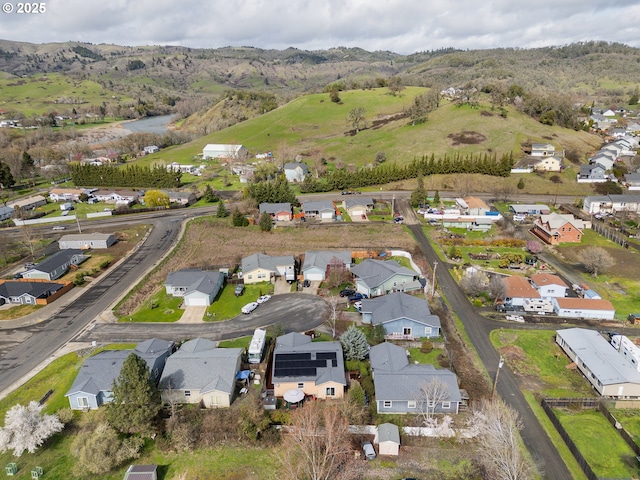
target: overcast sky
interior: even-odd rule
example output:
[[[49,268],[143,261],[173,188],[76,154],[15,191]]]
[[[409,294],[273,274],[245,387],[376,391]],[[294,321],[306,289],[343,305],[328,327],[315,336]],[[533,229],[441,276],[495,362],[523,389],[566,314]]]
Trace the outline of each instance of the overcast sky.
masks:
[[[448,47],[479,49],[498,47],[535,47],[566,44],[585,40],[605,40],[640,47],[640,0],[312,0],[44,0],[46,13],[17,14],[20,3],[16,0],[0,0],[0,39],[38,43],[72,41],[126,45],[176,45],[211,48],[227,46],[249,46],[280,49],[291,47],[312,50],[339,46],[360,47],[370,51],[387,50],[403,54]]]

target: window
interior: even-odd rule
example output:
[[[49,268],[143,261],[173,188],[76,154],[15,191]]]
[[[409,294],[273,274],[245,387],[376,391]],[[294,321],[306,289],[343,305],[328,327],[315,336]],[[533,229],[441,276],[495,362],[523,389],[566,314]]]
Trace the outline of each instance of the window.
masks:
[[[403,330],[403,335],[410,336],[412,333],[412,329],[409,327],[404,327]]]
[[[384,401],[383,404],[383,408],[391,408],[392,405],[392,401]]]
[[[333,387],[327,387],[326,390],[326,396],[335,396],[335,388]]]
[[[417,402],[415,401],[408,401],[408,406],[407,404],[408,409],[415,409],[417,406]]]
[[[78,397],[77,399],[77,403],[80,408],[89,408],[88,397]]]
[[[425,327],[425,336],[431,336],[432,334],[432,328],[430,327]]]
[[[258,279],[261,279],[266,278],[266,274],[264,273],[259,273],[258,275]]]
[[[428,404],[428,408],[434,408],[435,406],[435,402],[433,401],[429,401]]]
[[[304,383],[298,383],[297,386],[298,389],[303,389],[304,387]]]
[[[184,396],[186,397],[190,397],[191,394],[189,390],[185,390],[184,392]]]
[[[248,279],[252,279],[252,275],[248,275],[247,278]]]
[[[451,407],[451,402],[447,401],[443,401],[442,404],[442,409],[450,409]]]

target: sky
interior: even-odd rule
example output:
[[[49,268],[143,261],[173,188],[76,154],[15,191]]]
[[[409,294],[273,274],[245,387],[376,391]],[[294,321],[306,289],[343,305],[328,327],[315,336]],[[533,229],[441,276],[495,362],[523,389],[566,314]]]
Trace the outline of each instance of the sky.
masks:
[[[593,40],[602,40],[640,47],[640,0],[312,0],[45,0],[38,4],[38,12],[18,13],[19,9],[33,10],[32,3],[24,4],[14,0],[0,0],[0,39],[38,43],[76,41],[134,46],[145,45],[179,45],[197,48],[214,48],[228,46],[250,46],[259,48],[319,50],[335,47],[359,47],[369,51],[382,50],[405,54],[442,48],[481,49],[504,47],[532,48]]]

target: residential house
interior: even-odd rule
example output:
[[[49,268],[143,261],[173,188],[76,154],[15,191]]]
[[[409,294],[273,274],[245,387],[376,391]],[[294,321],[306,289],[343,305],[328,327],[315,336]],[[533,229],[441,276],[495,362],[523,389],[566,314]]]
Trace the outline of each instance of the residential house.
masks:
[[[80,249],[67,249],[60,250],[47,258],[43,261],[36,264],[22,274],[23,278],[30,279],[56,280],[65,274],[72,266],[77,266],[88,258]]]
[[[111,204],[120,205],[126,205],[128,206],[138,201],[139,197],[139,193],[131,190],[121,190],[99,189],[92,195],[100,201]]]
[[[45,197],[41,195],[36,195],[34,196],[7,203],[7,205],[15,210],[29,211],[37,208],[41,206],[46,205],[47,201]]]
[[[78,201],[83,193],[87,193],[82,189],[60,188],[54,188],[49,191],[49,199],[53,202],[61,202]]]
[[[388,260],[366,259],[362,262],[352,267],[351,272],[355,276],[356,290],[371,297],[383,295],[398,291],[410,291],[422,289],[422,285],[419,280],[417,273],[409,268],[401,266],[394,260]]]
[[[610,178],[605,174],[606,168],[599,163],[589,164],[581,165],[577,178],[577,183],[593,183],[606,182]]]
[[[11,207],[2,205],[1,207],[0,205],[0,221],[4,221],[10,219],[16,211]]]
[[[302,210],[304,213],[305,217],[312,218],[318,218],[323,221],[327,220],[332,221],[336,219],[336,208],[332,201],[325,200],[319,201],[310,201],[302,203]]]
[[[288,182],[303,182],[306,176],[309,175],[309,170],[308,166],[304,163],[300,162],[291,162],[284,165],[284,170],[285,176]]]
[[[567,294],[569,287],[559,276],[547,273],[537,273],[530,276],[531,285],[537,290],[542,298],[555,297],[564,298]]]
[[[533,143],[531,147],[531,156],[536,157],[551,156],[555,155],[555,148],[553,145],[546,143]]]
[[[167,403],[174,402],[184,404],[200,404],[207,408],[221,408],[230,406],[234,398],[237,372],[241,369],[242,348],[218,348],[215,342],[200,338],[186,341],[178,351],[168,358],[160,380],[160,387],[162,400]]]
[[[243,145],[221,144],[207,144],[203,149],[203,153],[202,155],[204,160],[209,159],[237,159],[242,160],[248,158],[248,150]]]
[[[431,314],[427,301],[423,298],[412,296],[401,292],[397,292],[371,299],[362,299],[361,304],[362,322],[375,326],[382,325],[385,331],[385,338],[395,340],[413,340],[421,338],[431,338],[440,336],[441,324],[439,316]]]
[[[379,414],[420,414],[428,409],[433,413],[457,414],[462,399],[458,384],[457,376],[451,371],[447,369],[436,369],[432,364],[410,364],[405,349],[389,342],[385,342],[372,347],[369,354],[375,391],[376,408]],[[421,392],[421,389],[434,384],[441,385],[446,392],[441,400],[437,402],[429,402]]]
[[[195,175],[198,169],[195,165],[189,164],[182,164],[175,162],[166,165],[167,172],[179,172],[185,174],[193,174]]]
[[[209,306],[217,297],[224,286],[226,280],[226,276],[223,272],[205,271],[197,269],[186,269],[168,273],[165,283],[165,289],[166,293],[175,297],[184,297],[184,306]]]
[[[288,390],[302,390],[305,395],[321,399],[338,398],[343,398],[347,382],[345,373],[342,346],[339,341],[325,342],[312,342],[311,337],[296,332],[292,332],[277,338],[273,353],[272,376],[272,382],[274,386],[274,393],[275,397],[282,397]]]
[[[554,245],[562,243],[580,243],[582,239],[582,231],[585,227],[584,222],[570,214],[561,214],[553,213],[548,215],[542,215],[534,221],[534,225],[531,231],[547,244]]]
[[[611,344],[625,360],[633,366],[638,371],[640,371],[640,347],[637,345],[626,336],[617,334],[615,335],[611,335]]]
[[[623,183],[629,191],[635,191],[640,190],[640,173],[631,173],[623,175]],[[1,213],[0,216],[1,219]]]
[[[619,143],[614,142],[604,145],[598,152],[598,154],[608,154],[612,156],[614,163],[620,157],[623,150],[623,148]]]
[[[535,171],[560,172],[562,169],[562,158],[558,156],[554,155],[548,156],[542,156],[545,158],[538,159],[538,161],[534,163],[533,167]]]
[[[623,399],[640,399],[640,373],[616,351],[614,347],[601,336],[597,331],[578,328],[570,328],[556,331],[556,341],[598,393],[604,397]]]
[[[465,229],[471,231],[478,231],[487,232],[491,230],[493,223],[502,217],[496,216],[489,216],[483,217],[466,215],[458,217],[459,216],[446,214],[441,216],[442,222],[442,226],[446,228],[456,228]]]
[[[353,219],[366,218],[367,214],[373,210],[374,204],[374,200],[369,197],[361,197],[359,196],[357,197],[348,198],[342,201],[342,205],[345,212]]]
[[[584,198],[583,205],[583,211],[590,214],[610,213],[614,214],[620,212],[640,212],[640,195],[636,194],[624,194],[620,195],[610,194],[612,195],[598,196],[588,196]]]
[[[60,250],[71,249],[78,249],[82,250],[89,249],[106,249],[116,243],[116,238],[114,234],[100,233],[84,233],[79,234],[68,234],[61,237],[58,242]]]
[[[514,275],[513,276],[505,277],[502,280],[504,287],[503,300],[505,307],[514,306],[524,307],[527,301],[534,299],[540,299],[541,297],[540,293],[533,287],[527,278]]]
[[[599,150],[594,156],[589,158],[589,164],[599,164],[606,170],[612,170],[613,166],[616,161],[616,157],[615,152]]]
[[[598,320],[613,320],[615,317],[615,308],[608,300],[591,298],[582,298],[571,297],[567,298],[552,298],[555,314],[560,317],[593,319]]]
[[[124,480],[157,480],[157,465],[130,465],[125,473]]]
[[[610,108],[611,109],[607,109],[602,112],[602,115],[606,117],[613,117],[616,115],[615,110]]]
[[[274,221],[291,221],[293,217],[293,212],[291,203],[261,203],[259,206],[259,212],[261,216],[264,213],[268,213]]]
[[[132,350],[106,350],[98,353],[86,359],[79,371],[71,387],[65,396],[69,399],[70,408],[74,410],[97,409],[101,405],[112,401],[113,393],[113,384],[120,374],[122,366],[129,355],[134,354],[145,360],[149,369],[150,378],[157,383],[165,367],[165,363],[175,348],[174,342],[160,339],[154,338],[140,343]]]
[[[352,263],[351,251],[306,251],[304,257],[301,272],[303,276],[304,280],[315,281],[325,281],[333,270],[344,271],[350,271]]]
[[[189,206],[197,202],[197,197],[194,192],[184,191],[164,191],[169,197],[169,201],[171,204],[175,204]]]
[[[0,280],[0,306],[6,303],[32,305],[49,303],[48,299],[66,287],[64,283],[44,282],[31,282],[22,280],[16,281],[8,281]]]
[[[550,213],[550,209],[547,205],[541,204],[513,204],[509,206],[509,210],[514,214],[519,215],[537,215],[548,214]]]
[[[397,425],[390,423],[384,423],[377,426],[377,433],[374,442],[378,444],[379,455],[399,456],[400,439],[399,428]]]
[[[456,204],[462,214],[468,215],[483,216],[487,214],[491,209],[481,198],[469,196],[462,198],[456,198]]]
[[[143,149],[143,154],[146,155],[147,155],[159,152],[160,148],[158,146],[154,145],[148,145],[150,146],[145,146]]]
[[[278,256],[272,256],[260,253],[256,253],[242,259],[242,264],[243,280],[245,284],[251,284],[263,282],[269,282],[277,277],[283,277],[288,281],[294,281],[296,269],[295,260],[292,255]]]

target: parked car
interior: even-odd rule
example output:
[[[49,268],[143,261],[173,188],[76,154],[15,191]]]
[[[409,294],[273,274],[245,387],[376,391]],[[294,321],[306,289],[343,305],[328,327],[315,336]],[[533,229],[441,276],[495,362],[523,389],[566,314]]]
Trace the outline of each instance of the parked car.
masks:
[[[13,279],[19,279],[23,278],[23,274],[19,272],[18,272],[13,275]]]
[[[263,295],[259,297],[256,302],[259,304],[261,304],[266,302],[271,299],[271,295]]]
[[[310,287],[310,281],[308,280],[304,280],[303,283],[303,287],[306,288]]]
[[[259,305],[257,302],[252,302],[250,303],[245,305],[241,310],[243,314],[249,314],[255,310]]]
[[[362,448],[364,453],[365,458],[368,460],[372,460],[376,458],[376,455],[375,450],[371,442],[367,441],[362,444]]]
[[[235,289],[234,293],[236,297],[242,296],[245,290],[245,288],[244,284],[237,284],[235,288]]]
[[[347,288],[340,291],[339,295],[341,296],[339,297],[348,297],[353,295],[357,292],[353,289],[351,289]]]
[[[369,297],[365,294],[361,294],[363,293],[356,292],[356,293],[348,297],[349,302],[355,302]]]
[[[53,227],[52,230],[56,231],[61,230],[65,230],[66,228],[65,226],[57,225]]]
[[[394,218],[394,223],[398,224],[402,224],[404,219],[403,218],[402,216],[397,216],[399,217]]]

